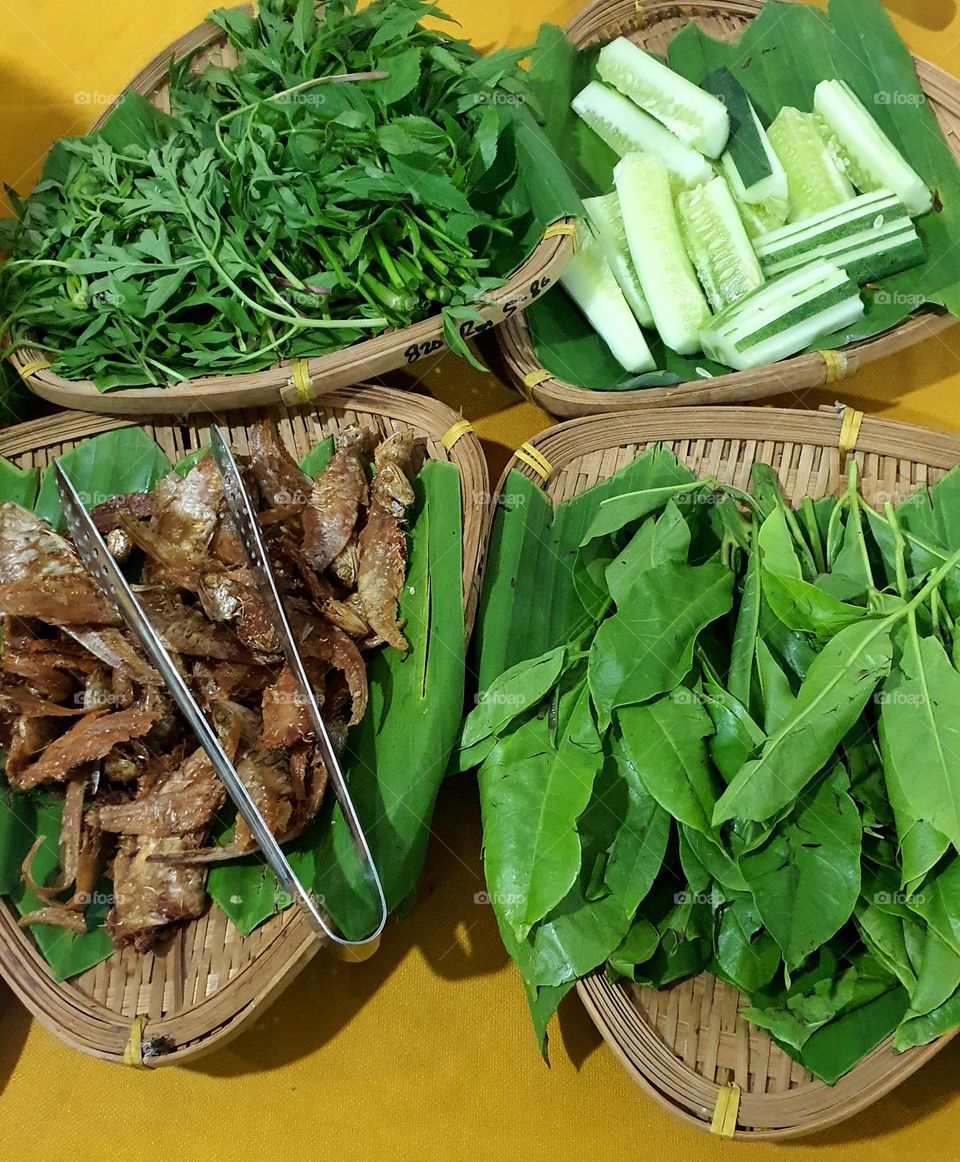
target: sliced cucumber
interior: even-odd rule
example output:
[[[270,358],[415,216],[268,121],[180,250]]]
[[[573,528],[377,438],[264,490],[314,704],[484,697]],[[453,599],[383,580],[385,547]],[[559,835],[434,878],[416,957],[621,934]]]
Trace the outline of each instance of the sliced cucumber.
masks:
[[[845,270],[853,281],[862,284],[911,267],[923,260],[924,246],[902,202],[890,191],[882,190],[860,196],[799,223],[789,225],[756,240],[756,251],[766,275],[770,278],[805,265],[814,259],[824,259]]]
[[[652,313],[643,291],[631,258],[618,198],[616,192],[604,196],[584,199],[583,203],[595,232],[604,250],[606,258],[626,300],[638,322],[644,327],[652,328],[654,324]]]
[[[745,90],[728,69],[720,68],[708,75],[703,82],[704,88],[723,102],[728,111],[730,134],[727,148],[746,188],[750,188],[773,174],[773,167],[769,152],[765,145],[751,104]]]
[[[821,81],[816,87],[814,97],[814,111],[818,118],[818,127],[838,163],[856,188],[864,193],[883,188],[892,190],[904,204],[911,216],[916,217],[932,208],[932,193],[913,168],[909,165],[846,82],[837,79]]]
[[[748,235],[752,237],[784,225],[788,209],[788,191],[786,175],[770,143],[753,106],[742,87],[727,69],[719,69],[705,79],[704,86],[724,101],[729,111],[731,128],[728,146],[720,160],[722,169],[737,203]]]
[[[710,163],[701,155],[686,145],[656,120],[619,92],[597,82],[591,82],[573,99],[572,108],[604,141],[620,158],[635,151],[655,154],[664,160],[678,186],[693,186],[708,180],[712,173]]]
[[[710,319],[709,309],[684,246],[671,192],[669,172],[665,162],[655,155],[639,153],[626,155],[615,169],[615,182],[631,255],[658,332],[666,345],[681,354],[692,354],[701,350],[699,335]]]
[[[682,191],[677,198],[677,205],[684,242],[711,306],[718,311],[754,290],[764,281],[760,265],[746,232],[733,197],[725,180],[719,176],[692,191]]]
[[[855,194],[852,184],[836,163],[819,132],[814,115],[791,107],[784,107],[767,130],[768,138],[787,176],[789,209],[787,221],[794,222],[809,218],[853,198]]]
[[[718,158],[726,145],[729,133],[729,116],[723,102],[686,79],[624,37],[618,37],[600,50],[596,68],[602,80],[613,86],[662,123],[683,142],[711,158]]]
[[[577,231],[577,252],[560,277],[561,284],[608,347],[614,357],[628,372],[637,373],[655,370],[656,365],[643,335],[606,259],[603,248],[588,226],[582,224]]]
[[[862,315],[864,306],[857,287],[844,271],[828,262],[818,260],[766,284],[723,311],[700,333],[704,351],[710,358],[741,371],[775,362],[804,349],[818,338],[850,325]]]

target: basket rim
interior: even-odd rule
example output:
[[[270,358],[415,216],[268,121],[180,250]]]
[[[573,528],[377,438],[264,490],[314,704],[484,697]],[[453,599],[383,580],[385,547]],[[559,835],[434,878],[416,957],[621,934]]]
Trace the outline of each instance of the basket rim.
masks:
[[[18,348],[7,357],[9,363],[33,393],[58,406],[112,415],[182,414],[190,407],[212,404],[223,408],[258,407],[279,403],[293,407],[335,390],[403,366],[409,366],[446,349],[442,315],[432,315],[403,329],[392,329],[322,356],[280,361],[261,371],[217,376],[199,376],[181,383],[100,391],[91,380],[68,380],[45,368],[46,353],[35,345]],[[563,216],[552,225],[524,261],[502,283],[475,305],[482,322],[460,324],[464,338],[482,334],[520,310],[555,280],[573,255],[573,218]],[[205,20],[163,49],[134,76],[91,126],[90,133],[100,127],[125,94],[135,92],[148,96],[165,80],[171,63],[224,39],[223,29]],[[298,386],[292,374],[297,363],[305,366]],[[252,5],[239,5],[233,10],[252,13]]]
[[[147,1062],[150,1068],[182,1064],[224,1044],[240,1032],[249,1018],[290,983],[324,945],[299,910],[288,908],[254,930],[262,936],[265,924],[276,927],[258,953],[232,977],[188,1006],[149,1021],[150,1038],[170,1038],[174,1047]],[[375,416],[417,428],[459,469],[463,518],[463,600],[466,636],[469,640],[484,563],[491,515],[487,466],[480,443],[472,428],[460,433],[449,449],[442,437],[462,419],[452,408],[432,398],[372,385],[360,385],[353,389],[341,389],[299,410],[305,419],[347,411]],[[71,1047],[110,1062],[121,1062],[131,1034],[131,1019],[72,985],[70,979],[58,983],[29,933],[17,925],[19,915],[5,896],[0,899],[0,974],[33,1016],[47,1029]],[[130,426],[159,427],[177,431],[183,424],[165,415],[128,419],[68,411],[0,431],[0,455],[48,462],[47,451],[64,441],[81,441],[102,432]],[[298,418],[298,412],[274,407],[232,416],[232,425],[245,427],[266,410],[282,424]],[[199,434],[205,425],[199,420],[195,425]]]
[[[535,435],[526,443],[546,459],[552,471],[546,480],[523,458],[511,458],[498,481],[497,495],[507,491],[510,471],[519,471],[542,487],[549,497],[553,476],[588,456],[655,442],[686,443],[692,448],[717,443],[746,444],[751,462],[765,461],[780,443],[836,450],[836,464],[830,480],[842,488],[839,445],[844,410],[842,406],[810,412],[794,408],[725,406],[653,409],[574,418]],[[759,1129],[737,1128],[733,1137],[745,1140],[779,1140],[810,1135],[850,1118],[883,1097],[943,1049],[960,1031],[955,1030],[926,1045],[893,1055],[891,1037],[878,1046],[832,1087],[814,1078],[797,1089],[767,1095],[743,1091],[740,1108]],[[632,1002],[623,984],[610,982],[600,968],[577,982],[578,995],[595,1025],[633,1080],[663,1107],[689,1125],[707,1131],[721,1087],[675,1055]],[[879,417],[863,416],[852,455],[862,459],[882,455],[945,471],[960,462],[960,433],[941,432]],[[774,1125],[763,1125],[762,1110],[769,1107]]]
[[[744,402],[782,394],[795,389],[819,387],[854,373],[864,364],[909,347],[952,325],[956,320],[944,310],[927,303],[902,322],[883,332],[836,348],[840,362],[817,351],[802,353],[764,367],[666,386],[620,391],[580,387],[547,370],[537,359],[527,319],[521,314],[509,317],[498,330],[496,337],[509,379],[525,396],[555,415],[570,416],[665,406],[698,406],[723,401]],[[728,14],[750,20],[762,10],[765,0],[594,0],[565,25],[564,34],[578,48],[649,28],[660,20],[685,15]],[[960,118],[960,80],[925,59],[911,53],[924,91]]]

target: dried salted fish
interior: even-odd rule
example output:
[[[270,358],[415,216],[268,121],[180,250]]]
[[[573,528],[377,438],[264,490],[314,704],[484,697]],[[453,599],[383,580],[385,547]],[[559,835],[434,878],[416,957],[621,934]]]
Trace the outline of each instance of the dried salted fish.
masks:
[[[367,485],[363,459],[365,436],[358,427],[345,428],[338,438],[336,451],[323,471],[314,482],[307,505],[303,512],[303,550],[308,561],[319,573],[328,568],[349,543],[357,523],[360,507],[367,504]]]
[[[241,818],[228,844],[213,843],[225,790],[150,666],[88,576],[72,544],[26,510],[0,504],[0,742],[7,747],[6,780],[17,789],[41,787],[64,798],[58,871],[41,883],[29,854],[21,873],[40,904],[20,922],[80,932],[100,875],[112,878],[114,902],[105,925],[115,944],[147,951],[176,924],[200,916],[206,907],[206,866],[250,853],[257,845]],[[216,467],[205,455],[184,475],[168,474],[151,494],[126,494],[98,506],[93,517],[117,556],[140,568],[138,597],[177,666],[213,720],[228,755],[275,836],[283,842],[301,834],[319,810],[328,780],[312,728],[251,569],[228,516]],[[257,484],[265,543],[304,664],[336,748],[342,750],[348,729],[362,718],[369,702],[364,650],[384,641],[407,648],[397,618],[397,602],[405,571],[404,515],[414,496],[408,478],[413,441],[410,433],[398,432],[374,451],[376,474],[368,487],[367,436],[358,428],[345,429],[326,471],[313,483],[295,464],[272,423],[255,427],[244,472]]]

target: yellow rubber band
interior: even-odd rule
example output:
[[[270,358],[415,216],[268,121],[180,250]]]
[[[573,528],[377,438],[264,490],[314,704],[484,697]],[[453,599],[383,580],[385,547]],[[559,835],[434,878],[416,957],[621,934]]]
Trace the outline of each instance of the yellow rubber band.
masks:
[[[847,356],[841,351],[833,350],[821,350],[817,352],[823,360],[826,368],[824,384],[829,384],[841,379],[846,375],[848,368]]]
[[[522,381],[525,388],[529,391],[551,377],[551,373],[543,368],[538,368],[524,375]]]
[[[864,414],[850,407],[844,409],[838,443],[841,461],[845,460],[849,453],[853,451],[856,446]]]
[[[727,1138],[733,1138],[736,1128],[741,1096],[741,1089],[737,1084],[732,1083],[719,1090],[710,1129],[711,1133]]]
[[[309,373],[309,362],[305,359],[294,359],[291,364],[291,377],[287,382],[295,388],[299,403],[306,403],[314,398],[313,381]]]
[[[474,431],[473,425],[468,420],[462,419],[452,425],[444,434],[441,438],[441,444],[449,453],[461,438],[468,433]]]
[[[533,389],[540,384],[552,377],[551,373],[543,368],[537,368],[527,373],[523,376],[521,381],[523,393],[528,402],[536,404],[533,394]]]
[[[554,474],[554,469],[548,459],[529,443],[524,443],[514,452],[515,457],[534,471],[546,482]]]
[[[123,1063],[128,1066],[139,1069],[148,1069],[143,1059],[143,1036],[148,1017],[144,1015],[138,1015],[132,1023],[129,1038],[123,1054]]]
[[[570,222],[558,221],[548,226],[544,232],[544,240],[548,240],[555,237],[568,236],[573,239],[575,255],[579,249],[578,245],[576,223]]]
[[[25,364],[19,371],[20,378],[25,380],[34,374],[50,367],[51,363],[44,359],[38,359]]]

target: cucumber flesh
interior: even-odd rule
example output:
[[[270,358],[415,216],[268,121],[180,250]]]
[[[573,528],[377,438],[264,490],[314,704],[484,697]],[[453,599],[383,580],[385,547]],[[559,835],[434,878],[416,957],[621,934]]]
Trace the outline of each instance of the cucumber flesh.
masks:
[[[659,122],[622,94],[598,82],[590,82],[573,100],[572,109],[620,157],[636,152],[654,153],[663,159],[678,187],[692,187],[709,179],[712,174],[711,165],[704,157],[682,142]]]
[[[732,148],[728,148],[721,157],[721,166],[741,213],[748,235],[753,237],[777,228],[786,222],[789,206],[787,176],[770,143],[753,106],[748,103],[752,127],[751,136],[755,134],[770,166],[770,174],[747,186],[739,168]],[[734,132],[732,140],[745,130],[738,127]]]
[[[597,70],[602,80],[615,88],[662,123],[684,143],[711,158],[718,158],[726,145],[729,133],[729,116],[723,102],[686,79],[624,37],[619,37],[602,47],[597,62]]]
[[[854,199],[854,188],[845,174],[838,166],[819,133],[814,115],[789,107],[784,107],[768,128],[767,135],[771,145],[786,173],[788,188],[788,222],[797,222],[814,216],[836,205]]]
[[[561,284],[625,370],[634,374],[655,370],[656,364],[638,324],[608,264],[602,245],[586,225],[577,230],[578,251],[568,264],[560,278]]]
[[[715,317],[712,324],[701,333],[704,352],[711,358],[739,370],[746,370],[777,361],[804,349],[818,338],[855,322],[863,313],[864,305],[856,286],[841,269],[825,261],[815,261],[798,270],[765,284]]]
[[[710,312],[685,249],[670,187],[669,172],[663,160],[652,154],[629,154],[617,165],[614,177],[631,255],[658,332],[666,345],[679,354],[692,354],[701,351],[699,333],[710,321]]]
[[[844,269],[853,281],[862,284],[908,268],[922,261],[924,254],[923,244],[902,202],[888,190],[860,196],[799,223],[790,225],[756,240],[756,250],[765,274],[771,278],[804,265],[816,258],[823,258]]]
[[[694,190],[681,192],[677,198],[677,206],[684,242],[711,306],[718,311],[755,289],[765,280],[759,262],[747,235],[732,195],[724,179],[719,176]]]
[[[856,188],[864,193],[882,188],[891,189],[904,204],[911,216],[915,217],[931,210],[933,194],[885,134],[850,87],[843,80],[824,80],[817,85],[814,96],[814,108],[819,129],[836,160]]]
[[[653,328],[654,324],[652,313],[645,297],[631,258],[617,193],[613,192],[603,196],[584,199],[583,203],[608,262],[626,300],[638,322],[644,327]]]

